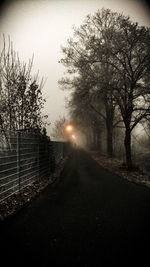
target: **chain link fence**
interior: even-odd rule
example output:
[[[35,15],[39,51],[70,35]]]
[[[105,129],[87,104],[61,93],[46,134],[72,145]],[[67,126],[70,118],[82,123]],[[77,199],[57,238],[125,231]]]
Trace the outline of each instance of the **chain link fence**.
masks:
[[[35,134],[18,131],[19,132],[10,132],[6,137],[6,134],[1,134],[0,145],[0,201],[4,200],[13,194],[18,192],[28,185],[39,179],[46,177],[48,177],[50,173],[52,173],[55,168],[55,165],[64,157],[66,144],[62,142],[52,142],[48,137]]]

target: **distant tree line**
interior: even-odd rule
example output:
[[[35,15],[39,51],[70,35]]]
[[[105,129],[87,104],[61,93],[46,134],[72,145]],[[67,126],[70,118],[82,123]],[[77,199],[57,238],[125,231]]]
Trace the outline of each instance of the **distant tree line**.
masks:
[[[100,148],[100,137],[104,127],[106,128],[107,142],[107,153],[110,158],[114,155],[114,133],[118,132],[118,142],[121,134],[124,133],[124,145],[126,158],[126,162],[128,169],[132,169],[132,161],[131,140],[132,132],[139,123],[143,123],[148,126],[150,122],[150,32],[150,28],[138,25],[130,20],[130,18],[116,12],[112,12],[108,9],[103,9],[98,11],[93,15],[88,15],[82,25],[78,28],[74,28],[74,33],[73,38],[69,38],[66,46],[62,48],[63,58],[59,61],[67,68],[67,77],[63,78],[59,81],[61,88],[73,90],[69,105],[73,119],[80,125],[88,139],[92,136],[94,138],[96,146]]]
[[[27,63],[21,61],[17,53],[13,50],[13,45],[9,38],[7,44],[4,36],[3,48],[0,55],[0,129],[1,133],[7,135],[10,131],[23,130],[35,131],[39,133],[44,132],[45,134],[45,129],[47,122],[47,115],[42,115],[42,110],[44,106],[45,100],[42,95],[42,89],[44,85],[44,81],[43,77],[40,82],[38,73],[33,77],[31,73],[33,64],[33,58]]]
[[[59,119],[55,121],[54,126],[52,130],[51,136],[57,141],[66,141],[66,135],[65,128],[68,123],[69,123],[65,117],[59,117]]]

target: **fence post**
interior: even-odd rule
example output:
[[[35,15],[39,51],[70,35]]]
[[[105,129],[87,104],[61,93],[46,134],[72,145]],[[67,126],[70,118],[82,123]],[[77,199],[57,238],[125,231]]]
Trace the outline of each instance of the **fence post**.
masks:
[[[38,140],[37,151],[38,152],[37,155],[37,159],[38,163],[37,161],[38,167],[38,174],[37,178],[39,181],[40,177],[40,138],[38,135],[38,139],[36,140]]]
[[[50,157],[50,140],[47,141],[47,145],[48,153],[47,152],[48,159],[48,176],[50,174],[51,170]]]
[[[19,187],[19,193],[21,189],[20,171],[20,131],[17,131],[17,175]]]

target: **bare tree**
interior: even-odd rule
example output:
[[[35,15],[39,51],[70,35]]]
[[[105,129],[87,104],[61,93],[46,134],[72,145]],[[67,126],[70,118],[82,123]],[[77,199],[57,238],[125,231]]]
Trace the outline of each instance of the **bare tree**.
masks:
[[[109,157],[113,157],[113,128],[118,124],[115,120],[115,111],[117,104],[113,94],[113,89],[112,85],[116,75],[116,71],[114,74],[113,68],[106,62],[102,64],[99,60],[95,60],[94,55],[97,52],[98,44],[94,45],[91,40],[96,33],[99,34],[99,29],[95,29],[95,25],[91,26],[88,15],[87,20],[79,29],[74,29],[74,40],[70,38],[68,41],[68,46],[61,48],[65,57],[61,60],[62,64],[67,67],[68,73],[71,77],[70,79],[64,78],[59,82],[62,88],[64,88],[76,90],[80,82],[80,87],[84,91],[83,93],[87,99],[87,103],[85,112],[87,112],[87,108],[89,108],[96,113],[99,120],[100,126],[103,119],[106,125],[107,139],[107,153]],[[106,28],[102,24],[101,30]],[[109,55],[105,55],[106,59]],[[100,35],[99,38],[103,38]]]
[[[85,70],[87,65],[93,70],[95,65],[100,67],[101,70],[107,66],[111,69],[112,76],[108,75],[109,71],[106,70],[108,80],[104,90],[103,91],[103,99],[107,96],[106,91],[108,89],[110,100],[112,96],[113,101],[119,106],[120,111],[125,128],[125,138],[124,142],[126,153],[126,162],[128,169],[132,169],[131,144],[131,133],[138,123],[150,114],[150,106],[149,104],[150,88],[145,78],[150,74],[149,62],[150,64],[150,50],[149,46],[150,40],[150,29],[145,27],[141,27],[136,23],[131,22],[129,18],[115,12],[111,12],[110,10],[102,9],[101,11],[97,11],[94,16],[87,16],[85,21],[79,29],[75,29],[74,39],[68,39],[68,47],[63,47],[63,52],[65,56],[61,61],[68,69],[68,73],[79,75],[82,68]],[[100,82],[105,83],[105,78]],[[107,100],[106,104],[110,102]]]
[[[146,82],[145,83],[145,78],[149,72],[150,52],[148,43],[150,42],[150,30],[143,27],[139,27],[136,23],[132,23],[128,18],[120,21],[120,31],[114,31],[114,37],[111,44],[109,48],[110,57],[108,61],[109,64],[112,65],[111,57],[113,57],[114,70],[116,70],[120,81],[120,85],[114,86],[114,95],[119,106],[124,123],[125,127],[125,140],[124,140],[126,152],[126,162],[129,170],[132,168],[131,147],[131,133],[138,123],[150,114],[150,107],[149,103],[150,95],[150,88]]]
[[[101,147],[101,135],[103,127],[104,126],[102,120],[97,113],[92,109],[91,109],[89,100],[88,95],[88,88],[86,87],[87,88],[82,87],[83,83],[82,85],[78,83],[78,85],[72,94],[68,106],[70,110],[71,117],[77,128],[85,135],[87,142],[88,147],[96,149],[100,149]]]
[[[63,139],[63,141],[66,140],[65,126],[66,126],[68,122],[66,118],[64,117],[60,117],[59,119],[55,121],[54,126],[52,130],[52,132],[51,136],[56,140],[62,141]]]
[[[44,120],[44,115],[42,115],[42,109],[44,105],[45,100],[42,95],[42,89],[44,85],[44,81],[43,77],[39,82],[38,73],[33,78],[32,74],[33,58],[29,60],[28,64],[20,61],[18,54],[14,51],[12,42],[11,42],[9,37],[8,43],[7,45],[4,36],[4,44],[3,49],[0,56],[0,98],[1,102],[0,111],[0,121],[1,129],[5,130],[5,132],[14,130],[37,129],[42,130],[42,127],[45,127]],[[45,119],[48,117],[46,115]]]

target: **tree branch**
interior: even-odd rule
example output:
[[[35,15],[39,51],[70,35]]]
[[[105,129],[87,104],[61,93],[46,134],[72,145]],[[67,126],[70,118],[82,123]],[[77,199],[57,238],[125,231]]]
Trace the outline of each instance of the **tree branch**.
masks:
[[[138,117],[132,125],[130,129],[130,132],[134,129],[137,124],[144,118],[150,115],[150,113],[146,113],[148,112],[145,113]]]
[[[100,112],[91,104],[88,105],[99,115],[105,120],[106,120],[106,117]]]

